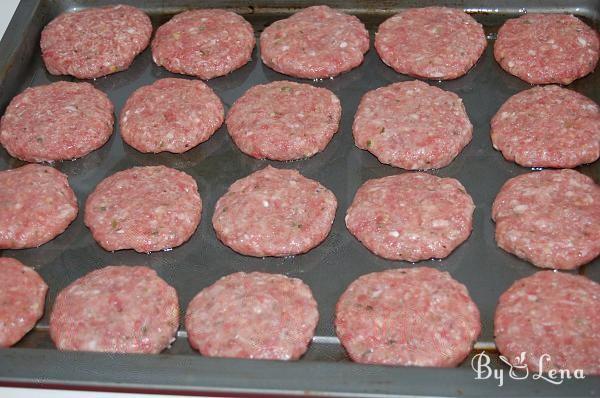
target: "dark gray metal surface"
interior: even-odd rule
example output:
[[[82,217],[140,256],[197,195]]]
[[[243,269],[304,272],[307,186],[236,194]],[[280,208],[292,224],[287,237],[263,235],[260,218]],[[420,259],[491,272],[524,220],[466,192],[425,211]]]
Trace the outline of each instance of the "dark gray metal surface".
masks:
[[[504,72],[493,59],[492,48],[496,30],[505,19],[525,11],[573,12],[598,29],[600,10],[599,1],[379,1],[337,1],[324,2],[358,15],[372,32],[381,21],[401,8],[418,5],[442,4],[464,8],[485,25],[490,44],[480,62],[465,76],[453,81],[431,83],[461,95],[474,127],[473,142],[447,167],[431,173],[460,179],[476,203],[473,236],[445,260],[413,263],[386,261],[371,254],[345,228],[344,215],[358,187],[368,179],[403,172],[379,163],[375,157],[354,147],[351,131],[352,119],[361,96],[371,89],[410,78],[394,72],[380,61],[372,47],[361,67],[335,78],[312,82],[335,92],[342,100],[343,114],[340,129],[326,150],[310,159],[285,163],[261,161],[245,156],[234,146],[223,126],[209,141],[184,154],[142,154],[121,142],[119,128],[105,146],[83,158],[53,165],[67,174],[81,205],[79,216],[63,235],[37,249],[1,251],[1,255],[14,257],[35,268],[50,285],[45,316],[34,331],[13,348],[0,350],[0,384],[119,390],[214,393],[355,396],[495,396],[518,395],[541,396],[591,396],[600,394],[600,379],[571,380],[556,386],[541,380],[513,381],[507,376],[508,368],[500,366],[493,348],[493,313],[498,296],[516,279],[532,274],[538,269],[496,247],[493,227],[489,207],[502,184],[509,178],[530,171],[504,160],[491,146],[488,121],[508,97],[530,86]],[[194,294],[227,273],[256,270],[282,273],[303,279],[311,288],[319,304],[320,320],[313,343],[304,358],[294,363],[203,358],[188,346],[183,326],[173,347],[158,356],[59,352],[55,350],[47,332],[50,309],[57,293],[72,281],[94,269],[111,264],[148,265],[179,291],[182,314]],[[476,348],[487,349],[493,360],[492,366],[505,372],[504,387],[497,387],[497,380],[475,380],[469,359],[456,369],[398,368],[351,364],[335,337],[333,322],[335,301],[350,282],[362,274],[391,268],[429,266],[450,272],[454,278],[465,284],[481,310],[483,329]],[[233,181],[268,165],[297,169],[306,176],[320,181],[337,195],[339,207],[331,234],[322,245],[304,255],[284,259],[242,257],[221,244],[216,238],[210,222],[215,202]],[[106,252],[97,245],[83,223],[83,201],[99,181],[117,171],[134,166],[162,164],[182,170],[197,178],[204,204],[201,226],[188,243],[171,251],[144,255],[132,251]],[[112,3],[108,1],[23,0],[0,44],[0,110],[4,109],[12,97],[24,88],[72,78],[51,76],[44,69],[39,50],[39,34],[44,25],[64,10]],[[151,14],[156,27],[185,8],[206,7],[230,8],[245,15],[259,33],[269,23],[313,2],[303,1],[256,1],[251,4],[234,0],[201,2],[148,0],[144,2],[121,1],[142,7]],[[163,77],[176,76],[153,64],[149,50],[144,51],[128,70],[92,82],[108,94],[119,113],[127,97],[137,88]],[[232,74],[206,82],[222,99],[227,108],[252,85],[289,78],[263,66],[256,49],[250,63]],[[568,86],[600,102],[600,73],[595,73]],[[600,282],[600,259],[582,268],[580,272]],[[23,165],[0,149],[0,170]],[[600,181],[600,161],[578,169]]]

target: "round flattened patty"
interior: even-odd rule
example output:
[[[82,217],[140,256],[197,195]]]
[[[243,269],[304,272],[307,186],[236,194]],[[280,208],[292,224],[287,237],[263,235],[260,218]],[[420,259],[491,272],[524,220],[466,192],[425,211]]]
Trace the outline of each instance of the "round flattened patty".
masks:
[[[404,260],[413,262],[426,259],[447,257],[453,250],[468,238],[472,229],[472,216],[475,206],[473,201],[460,182],[452,178],[442,178],[424,173],[415,172],[369,180],[360,187],[346,215],[346,223],[348,230],[371,251],[377,255],[392,260]]]
[[[77,215],[78,211],[77,199],[68,182],[67,176],[51,167],[34,164],[30,164],[19,168],[0,172],[0,249],[17,249],[37,247],[48,242],[65,231]]]
[[[388,19],[379,26],[375,41],[375,48],[383,61],[397,72],[423,78],[444,80],[457,78],[468,72],[481,56],[487,45],[487,41],[482,25],[469,15],[461,10],[444,7],[410,8],[397,14]]]
[[[127,69],[131,64],[136,56],[147,47],[152,33],[152,25],[148,16],[140,9],[125,5],[111,6],[85,9],[80,11],[63,13],[49,23],[42,31],[40,45],[44,62],[49,72],[55,75],[71,75],[80,79],[93,79]]]
[[[256,42],[252,26],[241,16],[233,12],[219,9],[204,9],[187,11],[176,15],[158,29],[152,43],[152,53],[154,62],[172,72],[189,75],[196,76],[202,79],[209,79],[227,74],[241,67],[250,61],[252,52]]]
[[[223,243],[235,251],[245,255],[260,257],[269,256],[288,256],[304,253],[320,244],[330,232],[337,206],[337,201],[333,193],[318,182],[305,177],[295,170],[278,169],[269,166],[233,183],[225,195],[218,200],[212,220],[217,236]]]
[[[224,110],[221,101],[211,88],[201,81],[172,78],[165,78],[138,89],[129,97],[121,113],[120,120],[121,135],[124,141],[139,151],[148,153],[156,153],[166,151],[176,153],[182,153],[209,139],[216,130],[222,125],[224,118]]]
[[[87,83],[57,82],[51,84],[29,88],[12,99],[0,123],[0,141],[11,156],[30,162],[68,160],[81,157],[99,148],[107,142],[113,131],[113,105],[106,94]]]
[[[499,29],[497,39],[494,46],[494,56],[502,68],[509,73],[531,84],[543,84],[552,83],[567,84],[592,72],[595,68],[598,61],[600,50],[600,43],[597,32],[580,20],[572,15],[552,14],[527,14],[518,18],[510,19]]]
[[[45,299],[48,287],[42,278],[32,269],[24,265],[16,259],[4,257],[0,257],[0,347],[9,347],[15,344],[29,332],[43,315]]]
[[[189,305],[186,314],[185,322],[190,344],[204,356],[261,359],[292,360],[297,359],[305,352],[312,339],[319,316],[316,302],[309,287],[299,279],[273,274],[255,272],[251,273],[238,272],[222,278],[196,295]]]
[[[419,81],[396,83],[370,91],[362,97],[353,124],[353,134],[357,148],[367,150],[377,157],[381,163],[412,170],[422,170],[440,168],[448,165],[471,140],[473,128],[467,115],[461,99],[455,94]]]
[[[259,159],[265,158],[282,161],[293,160],[310,157],[324,149],[338,129],[341,116],[341,105],[339,100],[330,90],[287,81],[279,81],[263,85],[254,86],[235,102],[228,114],[226,123],[231,137],[242,152]]]
[[[159,353],[170,345],[174,338],[179,325],[179,306],[176,291],[157,275],[154,270],[140,266],[108,266],[83,276],[68,286],[57,295],[50,318],[50,335],[58,349],[72,351],[90,351],[128,353]]]
[[[597,160],[600,155],[600,108],[595,102],[576,92],[553,85],[552,86],[536,87],[519,93],[509,98],[502,106],[491,121],[491,136],[494,148],[500,150],[505,158],[527,167],[543,167],[570,168]]]
[[[533,275],[516,281],[508,290],[501,295],[495,314],[494,325],[495,341],[499,351],[514,365],[527,365],[530,372],[535,372],[565,369],[573,372],[579,368],[587,375],[600,375],[600,285],[586,277],[558,272],[540,271]]]
[[[600,187],[590,178],[573,170],[549,170],[524,174],[507,181],[497,195],[492,207],[492,217],[496,224],[496,240],[499,247],[542,268],[565,269],[574,269],[593,260],[600,254]]]
[[[296,77],[309,79],[333,77],[359,66],[363,62],[364,54],[369,50],[369,35],[363,23],[357,18],[326,6],[313,6],[304,9],[285,19],[274,22],[261,33],[260,42],[261,58],[266,65],[280,73]]]
[[[339,339],[353,361],[362,363],[390,365],[448,367],[457,366],[469,354],[481,330],[480,314],[476,305],[471,299],[465,286],[453,279],[448,273],[425,267],[390,270],[363,275],[352,283],[341,296],[336,306],[335,325]]]
[[[105,249],[111,251],[126,249],[133,249],[138,252],[149,252],[173,248],[182,244],[190,238],[196,229],[201,219],[202,202],[195,179],[183,172],[162,166],[149,166],[145,167],[136,167],[115,173],[102,181],[88,198],[85,207],[85,223],[90,229],[95,240]]]

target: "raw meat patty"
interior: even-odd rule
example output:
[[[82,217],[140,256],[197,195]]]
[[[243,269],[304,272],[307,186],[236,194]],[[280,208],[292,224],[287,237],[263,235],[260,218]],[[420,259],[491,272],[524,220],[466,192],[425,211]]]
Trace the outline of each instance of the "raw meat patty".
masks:
[[[433,258],[445,258],[470,235],[472,228],[472,216],[475,206],[473,201],[460,182],[452,178],[442,178],[424,173],[416,172],[390,176],[378,179],[369,180],[360,187],[346,215],[346,223],[348,230],[372,252],[387,259],[396,260],[416,261]]]
[[[260,257],[267,256],[288,256],[304,253],[320,244],[330,232],[337,206],[337,201],[333,193],[318,182],[305,177],[295,170],[277,169],[267,165],[267,167],[233,183],[225,195],[218,200],[212,220],[218,239],[235,251],[245,255]]]
[[[136,167],[115,173],[102,181],[87,199],[85,209],[85,223],[90,229],[96,241],[105,249],[111,251],[126,249],[133,249],[138,252],[149,252],[174,248],[186,242],[196,230],[201,218],[202,202],[195,180],[186,173],[162,166],[149,166],[147,167]]]
[[[252,52],[256,42],[252,26],[242,17],[235,13],[219,9],[201,9],[188,11],[178,14],[158,29],[152,43],[152,49],[153,59],[156,64],[164,67],[171,72],[195,76],[203,79],[209,79],[227,74],[241,67],[250,61]]]
[[[600,187],[590,178],[573,170],[549,170],[524,174],[509,180],[504,184],[493,203],[492,217],[496,224],[496,241],[501,248],[542,268],[565,269],[574,269],[593,260],[600,254]]]
[[[90,273],[72,283],[58,294],[53,307],[50,320],[50,335],[58,349],[72,351],[90,351],[128,353],[158,353],[166,348],[174,341],[179,322],[179,306],[176,291],[157,275],[155,271],[149,268],[140,266],[108,266]]]
[[[230,134],[235,143],[242,151],[250,156],[261,159],[265,158],[283,161],[294,160],[309,157],[324,149],[338,129],[341,115],[341,105],[339,100],[330,90],[287,81],[279,81],[263,85],[254,86],[235,102],[228,114],[226,123]]]
[[[221,125],[224,119],[224,110],[221,101],[211,88],[201,81],[171,78],[159,79],[151,85],[140,87],[129,97],[121,113],[120,120],[121,134],[124,141],[139,151],[149,153],[156,153],[166,151],[176,153],[182,153],[209,139],[212,135]]]
[[[67,176],[53,168],[34,164],[30,164],[19,168],[0,172],[0,249],[17,249],[37,247],[53,239],[64,231],[76,217],[78,212],[77,198],[68,183]]]
[[[312,6],[304,9],[283,20],[276,21],[264,30],[260,37],[261,58],[266,65],[278,72],[295,77],[312,79],[332,77],[348,71],[360,65],[363,61],[364,55],[369,49],[369,34],[362,22],[357,18],[326,6]]]
[[[581,164],[594,162],[600,155],[600,109],[596,103],[577,92],[552,85],[543,87],[535,87],[512,96],[502,106],[491,122],[491,136],[494,147],[502,152],[505,158],[527,167],[542,167],[571,168]]]
[[[238,272],[224,277],[195,296],[188,306],[185,321],[190,345],[205,356],[262,359],[291,360],[298,359],[306,350],[312,339],[319,316],[316,302],[309,287],[299,279],[273,274],[255,272],[251,273]]]
[[[494,47],[494,56],[503,69],[509,73],[531,84],[543,84],[552,83],[567,84],[590,73],[594,70],[599,58],[600,44],[597,32],[580,20],[572,15],[552,14],[527,14],[520,17],[506,21],[499,31]]]
[[[339,339],[353,361],[362,363],[390,365],[448,367],[457,366],[470,352],[481,330],[480,314],[476,305],[471,299],[465,286],[453,279],[448,273],[425,267],[390,270],[363,275],[352,283],[340,298],[336,306],[335,325]]]
[[[147,47],[152,33],[152,27],[150,19],[144,12],[137,8],[125,5],[117,5],[97,8],[90,8],[75,12],[63,13],[49,23],[42,31],[40,45],[44,62],[49,72],[54,75],[71,75],[80,79],[93,79],[127,69],[131,64],[136,56]]]
[[[455,94],[419,81],[409,81],[396,83],[368,92],[361,99],[353,124],[353,133],[357,147],[367,150],[376,156],[382,163],[411,170],[440,168],[448,165],[471,140],[473,128],[467,115],[461,99]]]
[[[600,375],[600,285],[582,276],[550,271],[541,271],[531,276],[518,280],[500,297],[494,320],[494,332],[496,344],[499,350],[511,362],[516,365],[527,365],[530,372],[539,372],[541,360],[545,373],[551,369],[567,369],[572,372],[581,368],[586,375]],[[542,358],[544,354],[551,356]]]
[[[113,105],[105,93],[96,89],[89,83],[57,82],[52,84],[28,88],[22,93],[13,98],[1,120],[0,129],[0,141],[11,156],[30,162],[68,160],[81,157],[99,148],[107,142],[113,131]]]
[[[29,332],[43,315],[45,299],[48,287],[42,278],[32,269],[24,265],[16,259],[4,257],[0,257],[0,347],[9,347],[15,344]]]
[[[388,19],[379,26],[375,41],[375,47],[383,62],[392,68],[397,72],[423,78],[443,80],[457,78],[468,72],[482,55],[487,45],[487,41],[482,25],[477,23],[475,19],[461,10],[443,7],[410,8],[397,14]]]

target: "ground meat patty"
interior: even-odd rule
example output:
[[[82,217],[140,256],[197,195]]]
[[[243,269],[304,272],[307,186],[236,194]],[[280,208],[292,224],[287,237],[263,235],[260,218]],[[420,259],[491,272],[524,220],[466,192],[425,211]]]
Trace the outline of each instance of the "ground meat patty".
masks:
[[[212,220],[217,236],[223,243],[241,254],[258,257],[269,256],[287,256],[305,253],[321,243],[330,232],[337,206],[337,201],[333,193],[318,182],[305,177],[295,170],[277,169],[267,165],[267,167],[235,182],[224,195],[218,200]]]
[[[179,323],[179,306],[176,291],[157,275],[154,270],[140,266],[108,266],[85,275],[72,283],[57,295],[50,318],[50,335],[58,349],[73,351],[92,351],[126,353],[158,353],[169,346],[174,339]]]
[[[251,273],[238,272],[222,278],[209,287],[202,290],[190,303],[186,313],[185,323],[190,345],[204,356],[261,359],[292,360],[297,359],[305,352],[312,339],[319,316],[316,302],[309,287],[299,279],[273,274],[255,272]]]
[[[251,59],[251,55],[256,42],[252,26],[242,17],[235,13],[219,9],[189,10],[177,15],[158,29],[152,44],[152,51],[154,62],[172,72],[189,75],[196,76],[202,79],[209,79],[227,74],[243,66]]]
[[[115,173],[101,182],[87,199],[85,207],[85,223],[90,229],[96,241],[105,249],[111,251],[126,249],[133,249],[139,252],[149,252],[168,249],[181,245],[189,239],[196,229],[201,219],[202,202],[195,180],[186,173],[162,166],[149,166],[145,167],[136,167]]]
[[[104,145],[113,133],[113,105],[105,93],[96,89],[90,83],[57,82],[51,84],[29,88],[12,99],[1,120],[0,129],[0,141],[10,155],[25,161],[34,162],[64,160],[79,158]]]
[[[542,268],[565,269],[574,269],[593,260],[600,254],[600,187],[590,178],[573,170],[549,170],[524,174],[507,181],[498,194],[493,204],[492,217],[496,223],[496,241],[501,248]]]
[[[90,8],[74,12],[63,13],[49,23],[42,31],[40,45],[44,62],[49,72],[55,75],[71,75],[81,79],[93,79],[127,69],[132,63],[134,58],[147,47],[152,33],[152,27],[150,19],[144,12],[137,8],[125,5],[117,5],[97,8]]]
[[[224,111],[222,103],[213,90],[201,81],[171,78],[159,79],[151,85],[140,87],[129,97],[121,113],[120,120],[121,135],[124,141],[139,151],[149,153],[156,153],[166,151],[176,153],[182,153],[209,139],[212,135],[221,125],[224,119]]]
[[[545,84],[550,83],[569,84],[573,81],[590,73],[594,70],[599,58],[600,44],[597,32],[572,15],[552,14],[527,14],[520,17],[506,21],[499,31],[494,47],[494,56],[503,69],[525,81],[532,84]]]
[[[452,367],[458,365],[470,352],[481,330],[479,310],[468,294],[466,287],[455,280],[448,273],[425,267],[408,269],[397,269],[367,274],[354,281],[341,296],[336,307],[335,324],[337,336],[353,361],[362,363],[390,365]]]
[[[475,207],[473,201],[460,182],[452,178],[442,178],[424,173],[406,173],[368,181],[359,188],[346,216],[346,224],[350,232],[362,242],[370,251],[386,259],[416,261],[433,258],[443,258],[448,256],[454,249],[468,238],[472,229],[472,215]]]
[[[474,65],[481,56],[487,45],[487,41],[482,25],[477,23],[475,19],[461,10],[444,7],[410,8],[393,16],[380,25],[375,40],[375,47],[383,62],[398,72],[413,76],[439,80],[452,79],[462,76]]]
[[[76,217],[78,212],[77,198],[68,183],[67,176],[53,168],[34,164],[30,164],[19,168],[0,172],[0,249],[16,249],[37,247],[53,239],[64,231]]]
[[[542,167],[571,168],[581,164],[594,162],[600,155],[600,109],[596,103],[577,92],[554,86],[537,87],[518,93],[507,100],[491,121],[491,136],[494,147],[502,152],[505,158],[527,167]]]
[[[500,297],[494,320],[494,331],[497,348],[514,365],[527,365],[530,372],[566,369],[573,371],[580,368],[587,375],[600,375],[600,285],[582,276],[550,271],[541,271],[531,276],[518,280]]]
[[[261,159],[265,158],[283,161],[294,160],[309,157],[324,149],[338,129],[341,115],[341,105],[339,100],[330,90],[287,81],[279,81],[263,85],[254,86],[235,102],[227,116],[227,125],[229,133],[236,144],[243,152],[253,157]]]
[[[357,18],[326,6],[312,6],[304,9],[285,19],[274,22],[261,33],[260,40],[261,58],[266,65],[278,72],[295,77],[311,79],[333,77],[358,66],[363,62],[364,54],[369,50],[369,34],[362,22]]]
[[[411,170],[440,168],[448,165],[471,140],[473,128],[460,98],[455,94],[419,81],[409,81],[396,83],[368,92],[361,99],[353,124],[353,133],[357,147],[367,150],[376,156],[382,163]]]
[[[36,323],[43,315],[45,299],[48,287],[42,278],[32,269],[25,266],[17,260],[12,258],[0,257],[0,347],[10,347],[16,343],[34,327]]]

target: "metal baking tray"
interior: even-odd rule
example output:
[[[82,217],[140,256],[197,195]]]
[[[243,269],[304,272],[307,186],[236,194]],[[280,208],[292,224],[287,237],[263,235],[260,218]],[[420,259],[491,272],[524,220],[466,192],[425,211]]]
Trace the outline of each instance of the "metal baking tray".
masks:
[[[1,251],[1,255],[14,257],[38,270],[50,287],[46,303],[46,314],[35,329],[13,348],[0,350],[0,385],[73,389],[253,396],[279,395],[367,396],[592,396],[600,394],[600,377],[565,381],[558,386],[540,379],[514,380],[508,376],[509,368],[500,363],[493,342],[493,315],[498,296],[517,279],[535,273],[537,268],[499,249],[494,242],[494,227],[490,215],[491,202],[506,179],[531,171],[504,160],[492,147],[489,135],[489,120],[506,98],[530,86],[503,71],[494,60],[492,52],[495,33],[505,19],[527,12],[566,12],[576,14],[598,30],[600,22],[600,2],[596,0],[510,1],[467,0],[441,1],[402,1],[335,0],[322,2],[359,16],[373,34],[378,24],[402,8],[438,4],[463,8],[484,25],[490,44],[478,64],[465,76],[453,81],[429,82],[461,95],[474,127],[474,139],[449,166],[431,173],[460,179],[476,202],[472,236],[446,259],[416,263],[386,261],[370,253],[345,228],[344,215],[358,187],[368,179],[404,172],[379,163],[373,155],[355,148],[350,128],[360,97],[369,90],[398,81],[410,80],[382,64],[372,45],[362,66],[335,78],[311,82],[334,91],[342,100],[343,114],[340,129],[324,152],[306,160],[283,163],[256,160],[241,153],[233,144],[224,126],[208,141],[184,154],[142,154],[121,142],[119,128],[104,147],[80,159],[53,164],[68,175],[81,207],[79,216],[67,231],[52,241],[36,249]],[[56,351],[48,335],[48,319],[56,293],[76,279],[92,270],[111,264],[148,265],[179,291],[182,318],[188,303],[197,292],[224,275],[238,271],[261,271],[281,273],[303,279],[311,288],[319,305],[320,319],[314,339],[306,355],[297,362],[220,359],[203,357],[188,347],[183,322],[173,347],[158,355],[123,355]],[[481,312],[483,329],[473,354],[457,369],[368,366],[351,363],[333,332],[334,303],[349,283],[361,275],[384,269],[425,265],[450,272],[454,278],[466,285]],[[336,194],[339,206],[331,234],[320,246],[306,254],[290,258],[257,259],[236,254],[218,241],[210,223],[215,203],[233,181],[268,165],[297,169],[307,177],[319,180]],[[197,179],[204,204],[201,226],[187,244],[168,252],[141,254],[132,251],[106,252],[96,244],[83,222],[83,203],[95,185],[110,174],[134,166],[160,164],[183,170]],[[47,74],[39,52],[39,34],[46,23],[63,11],[109,4],[116,1],[22,0],[0,44],[0,111],[4,109],[12,97],[27,87],[73,78]],[[184,9],[218,7],[237,11],[252,23],[258,35],[266,25],[314,2],[271,0],[145,1],[119,1],[143,8],[151,15],[155,28]],[[145,50],[126,71],[95,80],[93,84],[108,94],[119,113],[127,97],[137,88],[164,77],[175,76],[152,62],[149,49]],[[262,65],[256,48],[250,63],[230,75],[207,81],[228,107],[253,85],[276,80],[291,79]],[[474,354],[484,351],[491,357],[491,367],[505,372],[502,388],[494,378],[476,381],[470,362]],[[596,72],[568,86],[600,103],[600,72]],[[0,148],[0,170],[23,165]],[[578,271],[600,282],[600,259]],[[600,162],[578,169],[600,181]]]

